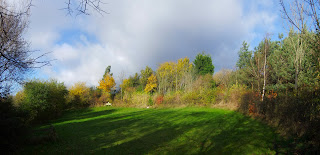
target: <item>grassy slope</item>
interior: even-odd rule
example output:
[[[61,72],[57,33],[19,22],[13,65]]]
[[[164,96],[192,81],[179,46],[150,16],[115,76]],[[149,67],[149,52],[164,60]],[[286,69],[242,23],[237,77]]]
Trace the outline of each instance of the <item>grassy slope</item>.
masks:
[[[218,109],[196,108],[164,109],[146,109],[124,108],[115,108],[101,107],[71,112],[66,114],[60,119],[53,122],[59,137],[59,141],[55,143],[50,143],[34,146],[28,146],[23,149],[21,153],[46,154],[120,154],[217,154],[260,154],[262,153],[275,154],[275,144],[279,144],[280,137],[275,133],[273,129],[257,121],[236,112]],[[38,128],[44,128],[44,126]]]

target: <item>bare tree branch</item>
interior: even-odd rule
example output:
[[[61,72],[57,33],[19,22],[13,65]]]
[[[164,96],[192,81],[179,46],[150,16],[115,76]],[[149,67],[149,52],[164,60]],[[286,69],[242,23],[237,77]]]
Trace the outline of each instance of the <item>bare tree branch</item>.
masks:
[[[90,15],[90,10],[91,10],[98,13],[102,15],[105,14],[109,14],[101,8],[101,5],[106,4],[101,0],[68,0],[64,3],[66,4],[66,8],[63,8],[63,10],[66,10],[68,15],[73,15],[73,14],[77,15],[77,16],[82,14],[86,15]]]
[[[0,96],[4,96],[8,94],[12,85],[15,83],[20,83],[24,80],[24,75],[30,71],[34,68],[38,68],[47,65],[49,65],[50,61],[40,60],[47,55],[46,53],[35,57],[32,55],[36,52],[29,50],[29,44],[24,38],[24,33],[28,26],[28,20],[31,4],[31,0],[28,4],[25,10],[15,10],[7,5],[4,0],[0,0]]]

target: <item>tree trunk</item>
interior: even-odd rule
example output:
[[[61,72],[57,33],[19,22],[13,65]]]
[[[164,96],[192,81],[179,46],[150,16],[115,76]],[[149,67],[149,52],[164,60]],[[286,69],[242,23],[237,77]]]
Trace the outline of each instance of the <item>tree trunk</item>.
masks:
[[[178,78],[176,74],[176,93],[177,91],[177,86],[178,88],[177,80]]]
[[[267,38],[265,38],[264,54],[264,67],[263,65],[264,70],[263,74],[264,78],[263,88],[262,97],[262,101],[263,101],[265,94],[266,80],[266,65],[267,61],[266,63],[267,59],[267,47],[268,45]]]
[[[298,89],[297,91],[298,87],[298,68],[296,64],[295,77],[295,93],[298,93]]]

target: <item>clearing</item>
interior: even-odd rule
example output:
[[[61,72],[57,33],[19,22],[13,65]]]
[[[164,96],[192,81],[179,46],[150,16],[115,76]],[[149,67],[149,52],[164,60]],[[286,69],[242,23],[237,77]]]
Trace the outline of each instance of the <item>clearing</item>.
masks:
[[[22,149],[20,153],[35,154],[276,154],[284,141],[272,128],[259,121],[243,115],[237,112],[221,109],[199,108],[182,108],[160,109],[119,108],[106,107],[98,107],[67,112],[59,119],[50,123],[54,125],[59,139],[57,142],[40,144],[35,146],[29,145]],[[34,130],[42,131],[38,129],[49,127],[47,125],[41,125]],[[281,152],[285,151],[284,148]]]

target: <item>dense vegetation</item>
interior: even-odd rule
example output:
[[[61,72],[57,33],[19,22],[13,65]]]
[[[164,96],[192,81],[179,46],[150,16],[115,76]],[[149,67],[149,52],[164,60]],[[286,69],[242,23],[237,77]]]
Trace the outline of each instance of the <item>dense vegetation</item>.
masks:
[[[37,153],[42,146],[46,147],[45,151],[59,153],[73,152],[84,153],[95,153],[101,151],[119,152],[137,143],[137,147],[132,147],[124,154],[137,153],[156,153],[154,151],[172,152],[179,151],[193,153],[279,153],[303,153],[318,154],[320,149],[320,82],[320,40],[320,27],[318,15],[313,6],[320,6],[312,1],[294,1],[291,12],[293,16],[289,15],[284,2],[280,0],[284,13],[292,27],[286,36],[279,34],[278,40],[272,40],[267,34],[257,47],[250,48],[249,44],[244,41],[238,53],[238,59],[234,70],[223,69],[215,73],[211,55],[204,52],[198,54],[193,61],[186,57],[173,62],[164,62],[156,68],[151,68],[147,66],[138,73],[127,77],[122,76],[118,87],[111,71],[111,66],[107,67],[97,87],[89,87],[83,82],[79,82],[68,88],[61,82],[54,80],[43,81],[39,80],[23,81],[23,75],[35,66],[49,63],[37,61],[43,56],[31,59],[28,44],[23,38],[28,22],[26,14],[10,11],[4,1],[0,1],[1,24],[0,41],[1,46],[0,51],[0,108],[1,112],[0,125],[3,130],[0,137],[1,148],[11,152],[17,150],[22,145],[37,145],[27,147],[26,151]],[[269,128],[255,120],[260,120],[275,128],[285,139],[286,145],[278,143],[281,138]],[[14,96],[8,95],[14,82],[22,84],[23,89]],[[47,128],[34,131],[32,127],[46,123],[54,124]],[[207,107],[202,109],[159,109],[165,107]],[[103,106],[108,102],[120,109],[90,108]],[[309,16],[313,20],[314,28],[306,21],[304,16]],[[209,109],[215,107],[234,110],[230,111]],[[45,130],[49,135],[40,135]],[[133,107],[141,109],[125,109],[128,107]],[[61,115],[68,110],[65,116]],[[68,137],[72,140],[67,142]],[[300,17],[295,19],[289,17]]]

